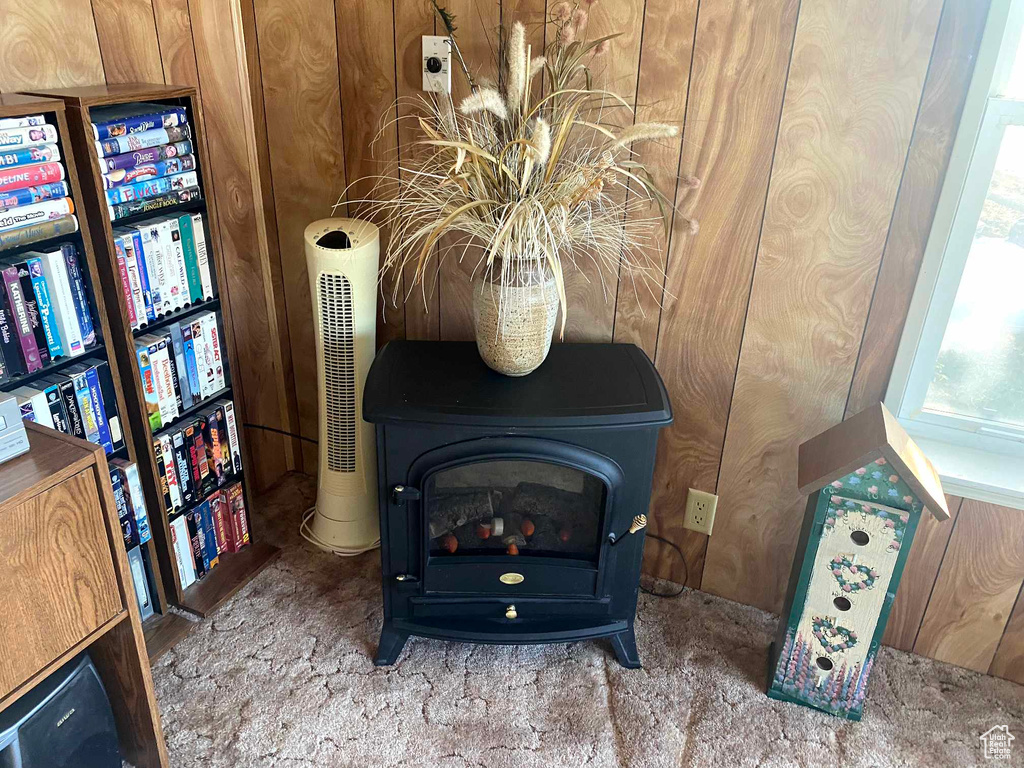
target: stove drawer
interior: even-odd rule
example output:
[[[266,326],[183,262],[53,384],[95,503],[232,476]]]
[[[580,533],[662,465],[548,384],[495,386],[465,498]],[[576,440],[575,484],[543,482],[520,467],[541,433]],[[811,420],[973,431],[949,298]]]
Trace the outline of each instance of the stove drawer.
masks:
[[[411,598],[410,602],[411,618],[416,619],[445,618],[450,619],[480,618],[528,621],[532,619],[549,619],[553,617],[607,617],[610,612],[610,599],[592,600],[539,599],[523,598],[499,598],[483,600],[479,599],[439,599]],[[509,608],[514,608],[515,616],[509,617]]]
[[[441,593],[475,595],[490,594],[510,597],[531,596],[581,596],[592,597],[596,595],[598,571],[595,567],[522,558],[513,563],[504,558],[499,562],[482,558],[477,561],[467,558],[456,562],[429,562],[425,570],[424,589],[426,593]]]

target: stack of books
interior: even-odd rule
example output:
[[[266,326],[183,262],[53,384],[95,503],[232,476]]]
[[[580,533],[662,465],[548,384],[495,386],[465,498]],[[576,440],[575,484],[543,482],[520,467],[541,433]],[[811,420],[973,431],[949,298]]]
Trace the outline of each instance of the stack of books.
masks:
[[[249,531],[242,488],[239,479],[242,467],[234,405],[230,400],[219,400],[181,425],[154,438],[154,449],[165,506],[169,512],[173,542],[182,588],[188,586],[216,566],[222,553],[238,551],[249,543]]]
[[[232,401],[225,399],[216,402],[182,423],[153,437],[153,447],[156,458],[161,490],[169,515],[193,508],[219,489],[233,482],[242,471],[242,467],[234,405]]]
[[[0,386],[17,376],[38,371],[59,358],[80,356],[88,352],[98,341],[79,255],[73,243],[62,243],[51,252],[25,251],[11,259],[0,259],[0,276],[3,286],[0,296]]]
[[[47,123],[44,115],[0,119],[0,250],[77,231],[79,226],[67,181],[67,173],[61,158],[56,127]]]
[[[135,340],[137,361],[139,366],[150,427],[154,434],[174,422],[180,415],[219,394],[227,385],[221,343],[222,333],[216,312],[204,312],[170,324],[155,333],[142,335]]]
[[[137,465],[125,460],[115,459],[109,463],[110,475],[113,493],[132,575],[132,579],[142,621],[153,615],[154,611],[147,567],[142,548],[152,537],[142,486]]]
[[[203,215],[198,213],[159,217],[132,227],[114,229],[114,241],[121,284],[132,330],[137,330],[169,313],[214,297],[214,288],[208,254]]]
[[[119,452],[125,445],[112,377],[107,361],[95,358],[90,358],[66,367],[60,372],[35,379],[30,386],[21,386],[11,390],[18,400],[23,418],[102,446],[108,456]]]
[[[197,170],[197,160],[193,152],[192,133],[184,107],[147,103],[135,103],[93,108],[90,113],[95,147],[102,170],[109,217],[112,221],[198,199],[201,195]]]
[[[202,578],[218,565],[220,556],[226,553],[239,551],[250,543],[247,515],[241,483],[237,482],[213,494],[194,509],[180,514],[170,520],[171,539],[180,580],[183,590]]]

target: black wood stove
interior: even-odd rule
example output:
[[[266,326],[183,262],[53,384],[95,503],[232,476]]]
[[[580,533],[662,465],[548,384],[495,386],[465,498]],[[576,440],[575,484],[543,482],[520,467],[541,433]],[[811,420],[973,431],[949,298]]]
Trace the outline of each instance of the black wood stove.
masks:
[[[671,423],[671,409],[663,383],[644,352],[630,344],[554,344],[546,362],[530,376],[510,379],[485,367],[473,343],[397,341],[384,346],[371,367],[365,388],[363,417],[376,424],[383,576],[384,622],[375,664],[394,664],[409,635],[477,643],[530,644],[610,637],[619,662],[625,667],[640,667],[633,627],[646,522],[659,428]]]

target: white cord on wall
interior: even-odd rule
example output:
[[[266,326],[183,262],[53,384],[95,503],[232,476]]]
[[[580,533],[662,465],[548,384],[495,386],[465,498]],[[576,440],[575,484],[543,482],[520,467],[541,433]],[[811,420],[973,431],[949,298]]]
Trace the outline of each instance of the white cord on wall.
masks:
[[[313,531],[309,524],[309,520],[316,514],[316,505],[313,505],[303,513],[302,520],[300,524],[300,534],[308,541],[321,548],[329,551],[336,555],[343,557],[353,557],[371,551],[380,547],[380,539],[377,539],[374,543],[367,547],[355,549],[350,549],[338,547],[327,543],[319,539]]]

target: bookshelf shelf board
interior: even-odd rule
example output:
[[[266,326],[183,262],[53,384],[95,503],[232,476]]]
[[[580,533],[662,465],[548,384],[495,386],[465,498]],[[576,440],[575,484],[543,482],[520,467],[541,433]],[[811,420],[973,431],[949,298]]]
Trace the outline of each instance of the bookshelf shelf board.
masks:
[[[176,214],[206,212],[206,202],[204,197],[197,200],[181,203],[150,211],[143,212],[111,221],[111,227],[126,227],[145,222],[154,218]]]
[[[219,297],[215,296],[211,299],[200,301],[162,316],[152,322],[133,331],[133,337],[138,337],[156,331],[200,312],[216,310],[220,307]]]
[[[195,623],[175,613],[167,612],[162,614],[155,614],[142,623],[148,659],[151,665],[165,652],[190,633],[194,627]]]
[[[255,541],[238,553],[225,553],[221,555],[219,564],[199,581],[187,588],[183,594],[182,607],[205,618],[211,614],[268,565],[280,554],[280,549],[262,541]]]
[[[197,413],[218,400],[229,396],[232,390],[230,385],[216,392],[208,398],[194,404],[189,408],[181,412],[170,424],[164,425],[153,433],[154,439],[174,430],[181,428],[186,421]]]
[[[97,343],[87,349],[83,354],[72,357],[65,356],[49,363],[38,370],[28,373],[13,376],[3,384],[3,389],[7,390],[31,383],[47,375],[60,372],[63,368],[76,362],[80,362],[91,357],[99,356],[106,360],[104,344]]]
[[[65,242],[74,242],[79,253],[81,253],[81,231],[75,231],[6,248],[0,250],[0,260],[8,262],[26,252],[37,251],[45,253],[56,250]]]

